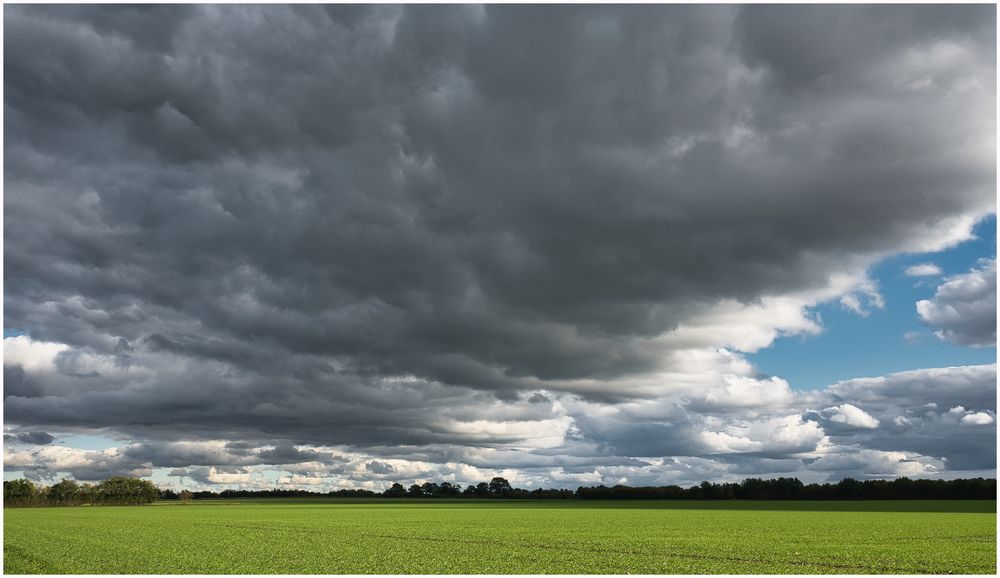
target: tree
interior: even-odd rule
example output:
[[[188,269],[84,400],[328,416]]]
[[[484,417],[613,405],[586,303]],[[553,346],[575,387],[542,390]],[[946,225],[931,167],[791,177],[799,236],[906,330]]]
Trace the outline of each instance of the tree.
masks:
[[[183,502],[190,502],[193,498],[193,493],[187,489],[183,489],[178,495],[179,499]]]
[[[840,499],[856,499],[862,497],[863,486],[860,482],[852,478],[845,478],[836,484],[836,497]]]
[[[461,485],[453,485],[449,482],[442,482],[439,487],[438,492],[435,494],[444,497],[458,497],[461,493]]]
[[[34,484],[30,480],[24,479],[16,479],[18,480],[6,481],[3,482],[4,492],[4,504],[26,504],[31,502],[37,495],[37,490]]]
[[[391,487],[383,492],[383,496],[388,497],[397,498],[406,496],[406,489],[399,483],[393,483]]]
[[[414,484],[409,487],[408,492],[409,497],[423,497],[423,491],[420,485]]]
[[[78,491],[79,499],[81,503],[90,504],[94,503],[97,499],[96,488],[93,484],[86,484],[81,484]]]
[[[96,493],[100,501],[107,503],[126,504],[137,504],[150,503],[159,497],[159,489],[150,481],[136,478],[122,477],[113,477],[99,483],[96,487]]]
[[[494,496],[504,496],[508,495],[512,492],[512,488],[507,480],[501,477],[494,477],[490,482],[488,486],[490,494]]]
[[[80,489],[79,485],[75,480],[69,479],[64,479],[49,488],[47,496],[49,500],[64,503],[74,503],[79,501],[80,495]]]

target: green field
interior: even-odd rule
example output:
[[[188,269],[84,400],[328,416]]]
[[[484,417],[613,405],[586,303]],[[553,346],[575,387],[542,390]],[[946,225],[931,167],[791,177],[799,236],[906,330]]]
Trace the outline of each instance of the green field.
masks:
[[[994,574],[996,570],[996,502],[968,501],[824,502],[686,502],[494,501],[266,500],[183,504],[162,503],[149,506],[5,509],[4,514],[4,572],[8,574],[43,573],[198,573],[215,574],[238,573],[617,573],[848,573],[963,573]]]

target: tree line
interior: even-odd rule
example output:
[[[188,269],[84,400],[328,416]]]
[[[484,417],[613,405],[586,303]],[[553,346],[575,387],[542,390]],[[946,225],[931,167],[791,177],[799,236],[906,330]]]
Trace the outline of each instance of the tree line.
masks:
[[[459,484],[427,482],[406,487],[398,482],[382,492],[360,489],[342,489],[324,493],[293,489],[197,491],[184,490],[178,493],[170,489],[160,490],[151,481],[116,476],[96,484],[81,484],[73,480],[65,479],[51,486],[36,486],[27,479],[4,481],[4,506],[50,506],[96,504],[146,504],[158,499],[165,500],[322,497],[355,498],[444,498],[525,499],[676,500],[852,500],[921,499],[996,499],[996,480],[983,478],[944,480],[898,478],[894,480],[856,480],[848,477],[836,483],[806,484],[795,478],[760,479],[749,478],[739,482],[714,483],[706,481],[687,489],[676,485],[637,487],[620,485],[612,486],[579,487],[576,491],[565,489],[524,489],[512,487],[505,478],[495,477],[490,481],[463,487]]]
[[[134,505],[151,503],[161,497],[161,492],[157,486],[150,481],[136,478],[122,477],[113,477],[94,484],[80,483],[71,479],[64,479],[50,486],[37,486],[28,479],[20,479],[3,482],[5,507],[56,506],[91,505]]]
[[[574,498],[583,499],[705,500],[884,500],[907,499],[997,499],[996,480],[983,478],[944,480],[914,479],[903,477],[893,480],[858,480],[846,478],[835,483],[805,484],[795,478],[760,479],[748,478],[739,483],[717,483],[705,482],[690,488],[682,488],[678,486],[642,487],[614,486],[580,487],[575,493]]]
[[[459,484],[429,482],[407,486],[397,483],[382,492],[359,489],[343,489],[323,493],[288,489],[202,491],[192,494],[195,499],[294,497],[441,498],[516,499],[687,500],[827,500],[872,499],[996,499],[996,480],[980,478],[947,480],[911,479],[904,477],[893,480],[858,480],[847,478],[835,483],[805,484],[796,478],[759,479],[749,478],[737,483],[714,483],[706,481],[689,488],[674,485],[649,487],[612,486],[579,487],[576,491],[565,489],[529,489],[513,488],[505,478],[496,477],[489,481],[463,487]],[[176,495],[165,498],[177,499]]]

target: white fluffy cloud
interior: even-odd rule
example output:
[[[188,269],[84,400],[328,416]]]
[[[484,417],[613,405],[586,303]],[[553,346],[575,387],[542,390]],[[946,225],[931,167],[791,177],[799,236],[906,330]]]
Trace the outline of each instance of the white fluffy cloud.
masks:
[[[937,276],[941,274],[941,270],[940,267],[933,263],[923,263],[910,266],[905,269],[905,273],[907,276],[914,277]]]
[[[975,413],[971,413],[962,417],[961,421],[963,424],[978,425],[988,425],[994,423],[995,419],[994,416],[986,412],[977,412]]]
[[[790,415],[760,420],[748,421],[737,420],[725,422],[720,431],[701,431],[701,441],[706,445],[708,454],[748,453],[787,456],[798,456],[812,454],[826,445],[828,440],[822,428],[815,422],[803,420],[800,415]],[[717,420],[708,420],[710,424]]]
[[[779,377],[759,378],[733,374],[721,375],[721,383],[711,385],[695,396],[692,396],[697,405],[707,408],[751,408],[786,407],[792,400],[794,396],[787,381]]]
[[[35,372],[55,370],[55,362],[58,354],[69,349],[65,344],[33,340],[27,335],[4,337],[4,365],[19,366],[25,370]]]
[[[996,258],[982,260],[979,266],[968,273],[951,277],[939,286],[933,298],[916,302],[916,309],[922,322],[935,330],[936,335],[942,339],[963,345],[976,346],[996,346]]]
[[[884,451],[856,448],[844,448],[842,452],[832,453],[821,457],[810,466],[814,470],[834,472],[833,478],[840,476],[880,477],[921,477],[942,472],[946,469],[946,463],[940,459],[895,451]]]
[[[876,283],[869,279],[865,279],[857,288],[855,292],[844,295],[840,300],[842,307],[862,317],[867,317],[870,313],[872,309],[883,309],[885,304],[884,298],[879,291]]]
[[[150,476],[152,471],[148,463],[133,459],[121,448],[111,448],[103,450],[85,450],[55,445],[48,445],[40,448],[26,449],[10,448],[5,442],[4,447],[4,469],[21,471],[31,478],[50,481],[60,474],[69,474],[79,480],[99,480],[115,475]]]
[[[851,404],[843,404],[835,407],[826,408],[823,412],[831,421],[859,428],[873,429],[879,427],[879,420],[869,414],[863,410]]]

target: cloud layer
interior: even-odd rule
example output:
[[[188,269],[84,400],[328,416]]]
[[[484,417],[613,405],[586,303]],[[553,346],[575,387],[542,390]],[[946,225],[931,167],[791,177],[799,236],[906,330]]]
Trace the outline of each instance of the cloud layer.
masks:
[[[834,299],[863,316],[884,303],[867,267],[894,252],[941,250],[970,237],[972,225],[995,208],[995,36],[993,7],[379,6],[20,6],[5,10],[5,324],[29,334],[5,340],[5,418],[15,437],[31,431],[99,431],[123,441],[116,451],[13,447],[8,467],[95,474],[174,467],[200,483],[249,483],[259,469],[284,463],[291,483],[417,476],[473,477],[492,470],[540,483],[709,477],[777,471],[934,472],[953,466],[992,467],[993,458],[880,436],[901,417],[924,429],[949,424],[903,405],[876,409],[854,397],[805,399],[779,377],[760,377],[741,354],[767,347],[780,335],[817,333],[822,326],[809,307]],[[954,279],[942,286],[925,321],[960,343],[964,332],[943,311]],[[996,404],[955,398],[940,403],[971,408],[961,436],[979,436]],[[992,387],[977,373],[976,388]]]

